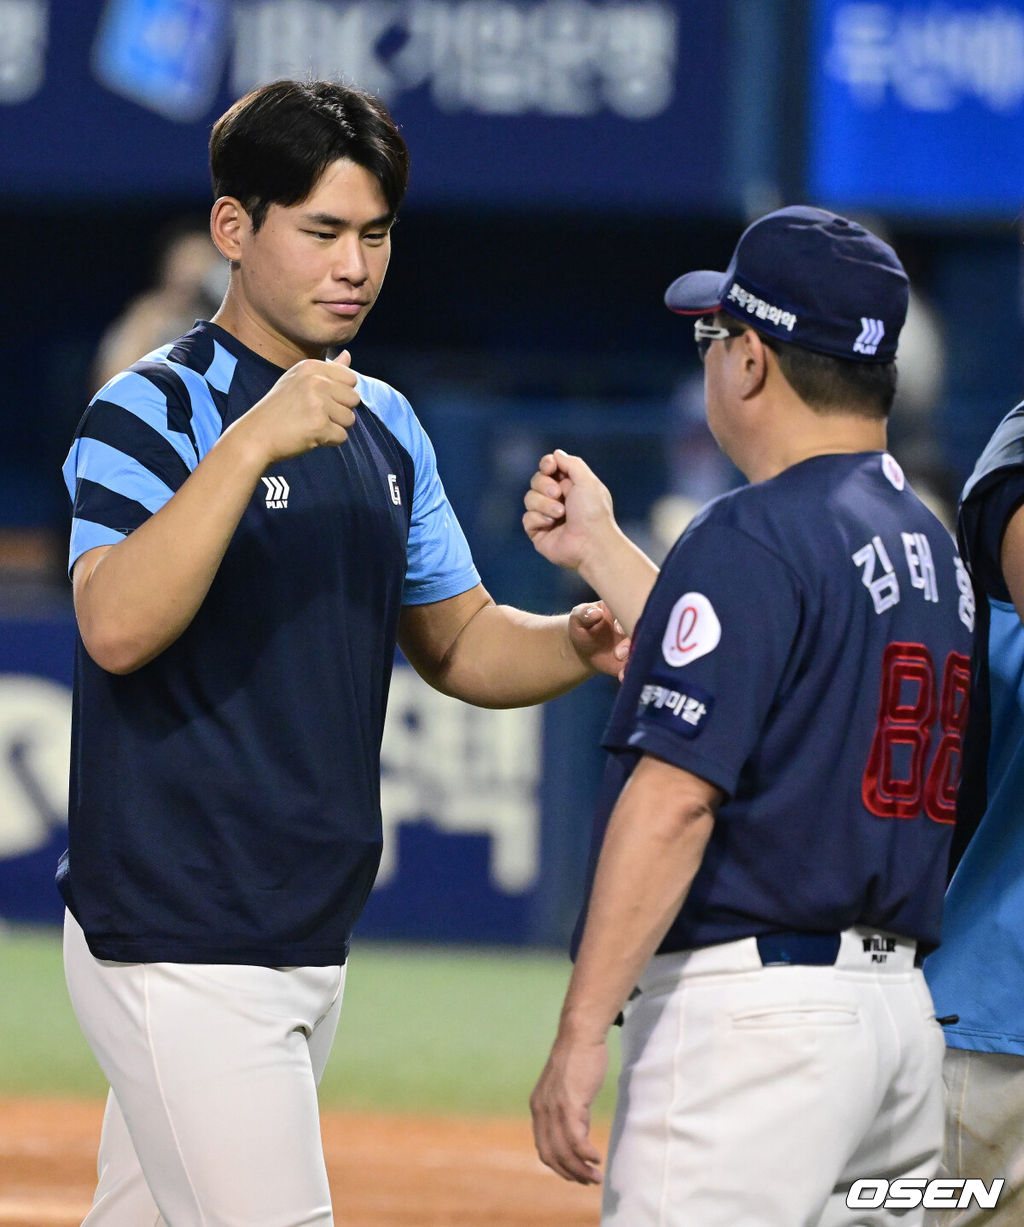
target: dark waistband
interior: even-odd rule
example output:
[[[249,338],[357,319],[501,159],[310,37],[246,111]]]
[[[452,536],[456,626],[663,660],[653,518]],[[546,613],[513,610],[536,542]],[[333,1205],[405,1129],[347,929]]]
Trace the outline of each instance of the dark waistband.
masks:
[[[763,966],[786,964],[799,965],[834,965],[839,953],[842,934],[790,931],[757,935],[756,942],[759,956]],[[919,948],[915,956],[915,966],[920,967],[923,956]]]
[[[838,957],[841,941],[840,933],[815,933],[791,931],[762,934],[755,938],[762,965],[788,964],[809,965],[833,965]]]

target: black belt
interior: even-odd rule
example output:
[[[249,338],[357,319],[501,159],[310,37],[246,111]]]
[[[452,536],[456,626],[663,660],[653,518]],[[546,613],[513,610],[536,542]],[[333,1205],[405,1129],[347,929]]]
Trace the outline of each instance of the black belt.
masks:
[[[757,950],[763,966],[782,965],[835,965],[841,945],[841,934],[792,931],[784,931],[755,936]],[[915,968],[921,966],[924,955],[919,942],[914,961]],[[957,1015],[937,1020],[944,1025],[959,1021]],[[629,997],[630,1002],[641,993],[639,988],[634,988]],[[620,1027],[623,1023],[623,1014],[619,1013],[613,1024]]]

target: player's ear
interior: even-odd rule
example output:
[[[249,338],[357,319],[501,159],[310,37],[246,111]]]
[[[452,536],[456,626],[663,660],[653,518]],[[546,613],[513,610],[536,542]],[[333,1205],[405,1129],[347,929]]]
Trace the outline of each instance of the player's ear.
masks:
[[[233,197],[225,196],[217,199],[212,207],[210,224],[211,236],[220,253],[234,264],[240,259],[243,239],[252,231],[251,221],[240,201]]]

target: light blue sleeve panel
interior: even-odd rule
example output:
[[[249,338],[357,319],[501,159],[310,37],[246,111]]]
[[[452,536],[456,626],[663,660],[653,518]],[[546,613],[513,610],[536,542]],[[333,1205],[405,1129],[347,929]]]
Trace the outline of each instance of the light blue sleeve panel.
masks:
[[[96,439],[79,437],[73,444],[63,470],[65,480],[77,509],[72,521],[68,567],[70,572],[78,558],[87,551],[98,546],[115,544],[127,535],[127,530],[102,521],[113,518],[106,514],[100,519],[92,518],[97,500],[93,490],[89,500],[75,496],[81,489],[79,479],[119,494],[125,499],[138,504],[150,514],[160,509],[170,498],[174,492],[169,486],[130,456]]]
[[[69,556],[69,572],[82,554],[95,547],[116,544],[168,501],[197,464],[196,450],[186,433],[170,429],[167,392],[134,370],[119,374],[99,391],[84,415],[62,470],[73,508]]]
[[[472,588],[480,582],[465,536],[449,503],[438,473],[433,447],[405,397],[381,381],[360,375],[357,386],[362,400],[412,457],[415,479],[408,546],[407,569],[402,604],[417,605],[448,599]]]
[[[168,484],[145,467],[135,458],[95,438],[81,437],[75,441],[65,465],[65,479],[73,496],[79,477],[83,477],[140,504],[151,514],[160,509],[175,492]]]
[[[126,533],[95,522],[75,517],[72,522],[68,560],[68,575],[70,576],[79,557],[90,550],[102,546],[114,545],[125,538]]]

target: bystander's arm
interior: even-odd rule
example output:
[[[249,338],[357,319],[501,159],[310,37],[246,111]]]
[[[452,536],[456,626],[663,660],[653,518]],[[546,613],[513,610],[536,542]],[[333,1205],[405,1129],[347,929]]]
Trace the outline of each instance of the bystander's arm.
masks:
[[[1024,623],[1024,504],[1011,515],[1004,532],[1000,552],[1000,565],[1006,585],[1022,623]]]

